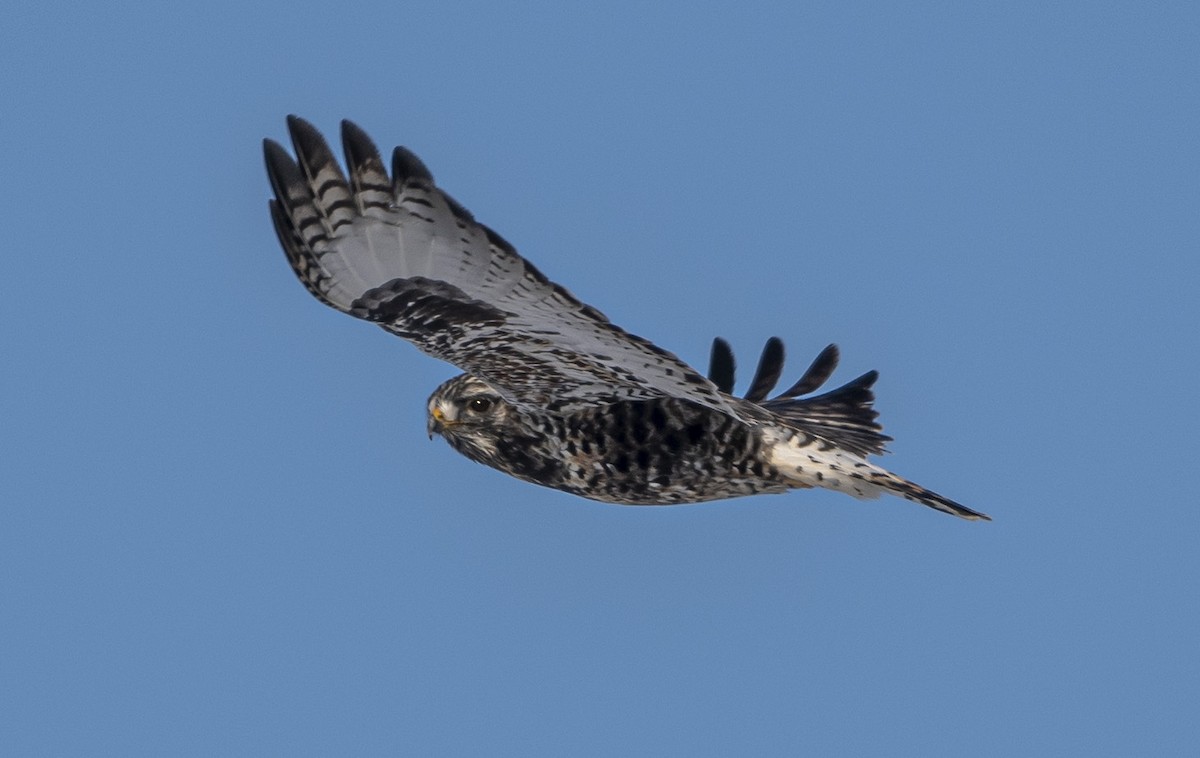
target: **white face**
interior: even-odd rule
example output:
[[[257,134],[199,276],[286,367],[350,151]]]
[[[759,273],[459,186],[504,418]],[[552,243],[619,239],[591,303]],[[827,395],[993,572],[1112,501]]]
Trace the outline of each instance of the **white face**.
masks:
[[[452,424],[458,421],[459,408],[458,404],[446,398],[441,398],[435,397],[430,399],[428,407],[428,412],[431,419],[441,424]]]
[[[438,434],[450,440],[468,444],[485,454],[495,453],[494,433],[491,428],[503,422],[507,414],[507,407],[496,392],[484,382],[467,375],[462,375],[445,383],[434,392],[427,403],[429,435]]]

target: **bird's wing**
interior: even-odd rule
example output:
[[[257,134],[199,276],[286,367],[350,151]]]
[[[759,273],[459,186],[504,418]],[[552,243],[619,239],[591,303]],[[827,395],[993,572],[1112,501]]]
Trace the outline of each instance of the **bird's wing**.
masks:
[[[782,374],[785,353],[782,341],[773,336],[767,341],[750,387],[739,410],[749,418],[765,410],[774,422],[817,436],[845,450],[864,456],[883,453],[891,438],[883,434],[876,417],[872,387],[879,373],[871,371],[838,388],[817,396],[801,397],[817,390],[830,378],[839,361],[839,350],[833,343],[824,348],[796,383],[772,399],[767,399]],[[709,376],[726,395],[733,393],[735,364],[732,348],[718,337],[713,344]]]
[[[297,159],[274,141],[264,140],[267,169],[276,198],[269,204],[279,239],[298,278],[316,298],[336,309],[376,323],[433,356],[452,363],[491,384],[511,402],[558,409],[666,396],[682,398],[740,418],[731,401],[710,381],[668,351],[611,323],[604,315],[547,278],[496,233],[474,220],[469,212],[437,187],[425,164],[405,148],[395,148],[390,177],[374,145],[361,129],[346,120],[341,127],[348,174],[344,173],[317,129],[294,115],[287,120]]]

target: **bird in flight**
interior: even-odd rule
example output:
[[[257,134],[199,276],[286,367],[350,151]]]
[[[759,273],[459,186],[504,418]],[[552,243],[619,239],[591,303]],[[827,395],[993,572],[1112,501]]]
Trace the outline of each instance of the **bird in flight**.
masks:
[[[295,115],[287,120],[295,157],[275,141],[263,140],[267,171],[275,196],[269,208],[280,242],[297,277],[313,296],[332,308],[373,323],[466,372],[439,386],[428,400],[428,429],[467,457],[517,478],[602,502],[632,505],[680,504],[820,487],[868,500],[887,493],[969,520],[989,517],[890,472],[867,459],[884,451],[885,442],[873,405],[874,370],[832,391],[812,396],[832,374],[840,356],[834,344],[826,347],[794,386],[770,398],[783,369],[784,350],[778,338],[768,340],[748,391],[740,398],[733,394],[735,363],[727,342],[715,339],[707,377],[666,350],[613,324],[606,316],[549,279],[439,187],[424,164],[403,146],[394,149],[390,175],[372,140],[351,121],[341,122],[346,167],[343,171],[319,131]]]

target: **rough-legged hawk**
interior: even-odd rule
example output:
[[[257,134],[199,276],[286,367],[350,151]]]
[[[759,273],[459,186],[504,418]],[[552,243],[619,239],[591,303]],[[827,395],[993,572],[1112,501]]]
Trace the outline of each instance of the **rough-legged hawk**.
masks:
[[[795,385],[769,399],[783,367],[783,343],[773,338],[767,344],[747,394],[733,397],[734,359],[727,343],[716,339],[707,378],[666,350],[622,329],[540,273],[505,241],[437,187],[428,169],[408,149],[395,148],[390,176],[373,142],[352,122],[341,124],[347,171],[343,172],[321,135],[307,122],[291,116],[288,123],[296,158],[272,140],[264,143],[268,174],[276,197],[269,205],[279,238],[296,275],[314,296],[331,307],[376,324],[467,372],[438,387],[428,402],[428,428],[467,457],[524,480],[603,502],[644,505],[689,503],[819,486],[866,499],[886,492],[968,520],[988,517],[870,463],[868,455],[883,453],[886,440],[872,407],[874,371],[824,394],[811,396],[829,378],[839,358],[836,346],[827,346]]]

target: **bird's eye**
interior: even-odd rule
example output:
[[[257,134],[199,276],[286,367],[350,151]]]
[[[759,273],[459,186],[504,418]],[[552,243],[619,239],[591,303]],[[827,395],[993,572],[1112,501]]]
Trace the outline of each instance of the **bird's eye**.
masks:
[[[481,396],[472,398],[467,403],[467,407],[470,411],[478,413],[486,413],[492,408],[493,402],[490,398]]]

